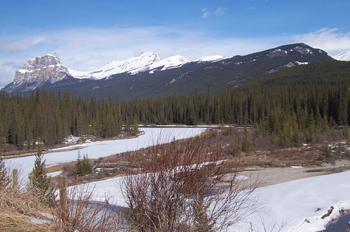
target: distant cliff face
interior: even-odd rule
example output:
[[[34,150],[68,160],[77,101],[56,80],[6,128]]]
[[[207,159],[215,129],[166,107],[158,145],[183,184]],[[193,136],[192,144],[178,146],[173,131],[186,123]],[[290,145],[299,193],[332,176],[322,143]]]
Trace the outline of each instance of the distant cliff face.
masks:
[[[61,80],[65,77],[68,72],[67,67],[63,66],[60,59],[58,54],[54,53],[53,55],[50,54],[32,59],[28,60],[23,66],[22,69],[16,71],[14,79],[10,86],[7,87],[9,92],[11,92],[11,89],[16,89],[22,86],[24,91],[32,90],[42,85],[47,82],[54,83]]]

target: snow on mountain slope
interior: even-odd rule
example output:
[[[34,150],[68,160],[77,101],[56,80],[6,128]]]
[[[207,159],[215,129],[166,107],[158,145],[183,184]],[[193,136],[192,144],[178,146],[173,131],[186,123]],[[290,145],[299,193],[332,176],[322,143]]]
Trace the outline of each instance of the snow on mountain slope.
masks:
[[[230,58],[228,57],[224,58],[223,56],[219,55],[216,55],[212,56],[208,56],[202,57],[196,60],[193,61],[199,63],[208,62],[220,61],[219,60]]]
[[[54,53],[53,55],[49,54],[30,59],[23,65],[22,69],[16,70],[14,80],[6,88],[7,91],[11,92],[17,89],[21,89],[25,91],[33,90],[47,82],[54,83],[61,80],[66,77],[67,73],[78,79],[87,79],[98,80],[108,78],[113,75],[122,73],[126,73],[133,75],[143,72],[153,73],[156,71],[162,71],[174,68],[178,68],[185,64],[193,62],[180,55],[169,57],[165,59],[160,59],[157,54],[149,52],[142,52],[139,56],[130,58],[122,61],[112,61],[101,68],[93,71],[83,72],[73,70],[63,65],[58,54]],[[204,57],[194,61],[198,63],[215,61],[222,58],[222,56],[212,56],[210,57]]]
[[[133,74],[136,74],[140,72],[150,70],[150,73],[153,73],[155,68],[156,69],[162,67],[161,71],[168,70],[166,69],[176,68],[180,67],[185,64],[191,62],[191,61],[184,57],[180,55],[176,55],[165,59],[159,60],[151,64],[147,67],[143,69],[141,69],[135,70],[129,73]]]
[[[151,74],[156,69],[162,67],[162,71],[167,69],[179,67],[191,61],[180,55],[170,57],[165,59],[160,59],[156,54],[149,52],[143,52],[137,57],[133,57],[126,60],[120,61],[113,61],[101,68],[97,70],[89,72],[79,72],[69,69],[69,72],[73,77],[81,79],[96,79],[94,80],[105,78],[115,74],[124,73],[126,72],[130,74],[134,75],[141,72],[150,71]]]
[[[59,54],[55,53],[53,55],[49,54],[42,56],[37,57],[34,59],[29,59],[22,67],[22,69],[17,70],[15,73],[14,83],[18,83],[38,81],[42,82],[49,81],[52,83],[56,82],[60,80],[64,77],[66,72],[68,72],[67,68],[62,64],[60,59]]]
[[[350,61],[350,51],[345,51],[347,52],[343,52],[333,57],[334,59],[342,61]]]

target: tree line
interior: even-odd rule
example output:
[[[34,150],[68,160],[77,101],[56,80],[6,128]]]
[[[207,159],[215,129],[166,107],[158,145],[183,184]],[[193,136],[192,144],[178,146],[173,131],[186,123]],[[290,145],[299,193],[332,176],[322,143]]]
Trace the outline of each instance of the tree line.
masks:
[[[85,135],[93,135],[97,137],[105,138],[118,135],[122,130],[122,123],[120,113],[120,109],[111,100],[107,101],[103,100],[97,102],[95,99],[84,99],[71,97],[69,90],[63,94],[37,90],[28,96],[19,94],[15,95],[9,95],[3,91],[0,92],[0,134],[1,142],[15,145],[18,149],[36,147],[36,143],[42,141],[45,146],[49,146],[62,143],[65,137],[69,135],[74,135],[78,136]]]
[[[47,146],[61,143],[67,135],[93,135],[100,138],[106,138],[116,136],[125,131],[132,131],[133,125],[137,128],[137,124],[186,124],[190,125],[203,124],[223,124],[254,125],[264,129],[267,134],[297,141],[302,140],[313,141],[316,133],[328,131],[330,127],[338,125],[348,125],[350,121],[350,103],[349,82],[339,82],[333,85],[325,82],[307,85],[293,84],[268,86],[250,85],[243,88],[228,89],[216,95],[211,94],[209,87],[206,94],[195,92],[184,95],[153,99],[136,99],[129,102],[114,102],[110,99],[102,99],[98,101],[94,98],[86,99],[71,97],[69,91],[62,94],[38,90],[30,95],[8,95],[4,91],[0,91],[0,130],[1,142],[15,145],[19,149],[26,147],[35,147],[36,141],[41,141]],[[298,138],[300,133],[304,134],[302,138]]]

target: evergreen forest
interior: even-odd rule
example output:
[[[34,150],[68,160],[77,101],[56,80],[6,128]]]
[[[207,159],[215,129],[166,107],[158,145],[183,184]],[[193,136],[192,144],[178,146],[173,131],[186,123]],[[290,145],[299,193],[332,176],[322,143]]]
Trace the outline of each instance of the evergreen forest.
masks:
[[[1,90],[0,95],[0,144],[10,144],[19,149],[34,149],[38,141],[42,141],[46,148],[63,142],[64,138],[70,135],[92,135],[98,138],[109,138],[125,133],[131,133],[138,124],[185,124],[189,125],[206,124],[233,124],[245,126],[253,126],[263,129],[265,135],[279,137],[281,143],[292,143],[313,142],[316,134],[326,132],[337,126],[347,126],[350,122],[350,62],[333,61],[286,68],[274,73],[263,75],[240,87],[223,90],[218,94],[211,94],[209,85],[206,93],[195,91],[191,93],[163,97],[116,102],[111,99],[103,99],[72,97],[69,91],[63,93],[51,91],[37,90],[29,95],[20,94],[10,95]]]

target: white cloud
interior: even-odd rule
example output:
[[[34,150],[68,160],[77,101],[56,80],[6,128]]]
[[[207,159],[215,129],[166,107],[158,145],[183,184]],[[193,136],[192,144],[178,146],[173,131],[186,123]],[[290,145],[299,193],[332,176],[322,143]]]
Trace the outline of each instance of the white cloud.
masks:
[[[340,30],[341,29],[335,28],[331,29],[327,28],[324,28],[318,31],[305,34],[303,34],[295,36],[295,41],[298,42],[302,42],[307,44],[313,47],[322,49],[329,53],[333,55],[335,55],[343,51],[350,50],[350,32],[345,33]]]
[[[8,62],[2,63],[1,66],[7,68],[5,67],[18,68],[18,64],[16,62],[10,61]]]
[[[247,9],[251,10],[255,10],[257,8],[255,6],[251,6]]]
[[[142,51],[147,51],[156,53],[162,58],[180,54],[191,60],[200,58],[201,56],[218,55],[228,56],[239,55],[243,55],[280,45],[279,39],[263,38],[223,38],[221,37],[213,38],[211,34],[195,31],[189,31],[171,28],[159,27],[148,27],[149,28],[109,29],[79,29],[66,32],[57,32],[52,34],[50,40],[58,42],[57,49],[49,52],[59,52],[63,64],[78,71],[87,71],[99,68],[113,60],[123,60],[137,55]],[[73,45],[70,41],[80,41]],[[43,54],[49,53],[46,50]]]
[[[211,14],[211,12],[206,11],[202,14],[202,18],[206,18],[210,16]]]
[[[5,41],[6,42],[0,41],[0,51],[5,51],[11,53],[29,49],[29,48],[42,42],[45,40],[45,37],[41,36],[30,36],[32,37],[24,38],[14,42],[11,42]]]
[[[228,9],[226,8],[219,7],[215,12],[215,15],[221,16],[219,15],[224,15],[226,10]]]
[[[14,73],[9,70],[3,69],[1,69],[0,72],[0,89],[4,87],[8,84],[13,81],[14,75]]]
[[[218,8],[214,11],[214,13],[217,17],[218,16],[224,15],[227,9],[227,8],[220,7]],[[210,11],[206,9],[208,8],[202,8],[201,13],[202,11],[202,18],[206,18],[210,16],[213,13]]]

